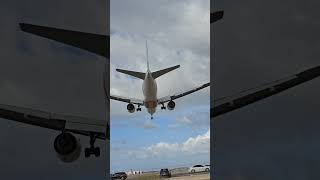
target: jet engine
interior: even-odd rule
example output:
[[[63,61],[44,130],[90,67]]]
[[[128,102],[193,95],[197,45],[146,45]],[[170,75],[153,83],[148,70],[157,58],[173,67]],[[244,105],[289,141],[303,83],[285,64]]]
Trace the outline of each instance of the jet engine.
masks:
[[[167,106],[168,110],[173,110],[175,107],[175,102],[171,100],[171,101],[168,102]]]
[[[56,137],[54,141],[54,148],[57,154],[57,157],[64,162],[68,163],[73,162],[79,158],[81,151],[81,145],[74,135],[70,134],[72,133],[62,133]]]
[[[129,113],[131,113],[135,112],[135,106],[134,105],[130,103],[130,104],[127,105],[127,109]]]

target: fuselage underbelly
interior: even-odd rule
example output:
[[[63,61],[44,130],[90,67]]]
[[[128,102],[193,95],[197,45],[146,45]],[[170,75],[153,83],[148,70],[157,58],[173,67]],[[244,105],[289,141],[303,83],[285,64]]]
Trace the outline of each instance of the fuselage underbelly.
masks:
[[[145,78],[143,82],[142,89],[144,97],[144,105],[149,113],[152,115],[156,112],[157,102],[157,86],[156,82],[152,76],[151,72],[149,70],[146,74]]]

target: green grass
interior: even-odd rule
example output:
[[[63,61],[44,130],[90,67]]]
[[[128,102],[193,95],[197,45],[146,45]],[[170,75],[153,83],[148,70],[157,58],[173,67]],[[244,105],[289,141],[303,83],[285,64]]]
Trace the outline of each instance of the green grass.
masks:
[[[159,180],[160,178],[161,177],[157,174],[144,174],[142,175],[138,175],[134,177],[132,177],[132,180]]]

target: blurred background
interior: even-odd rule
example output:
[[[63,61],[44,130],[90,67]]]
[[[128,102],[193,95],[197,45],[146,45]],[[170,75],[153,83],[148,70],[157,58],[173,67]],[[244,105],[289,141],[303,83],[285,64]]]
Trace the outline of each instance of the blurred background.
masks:
[[[27,1],[5,0],[0,2],[1,21],[0,36],[0,103],[25,107],[63,114],[73,115],[90,118],[101,119],[107,119],[107,109],[102,86],[102,75],[105,59],[78,49],[20,31],[18,23],[22,22],[65,29],[101,34],[107,34],[109,30],[108,16],[109,12],[108,2],[101,0],[88,1],[84,0],[58,0],[50,1],[33,0]],[[24,179],[28,178],[37,179],[105,179],[109,162],[106,142],[97,141],[96,145],[101,147],[101,158],[85,158],[82,153],[79,160],[69,164],[62,163],[56,156],[53,146],[54,139],[60,132],[55,131],[9,121],[4,119],[0,119],[0,159],[1,179]],[[89,145],[89,138],[78,136],[84,148]]]
[[[320,3],[314,0],[302,1],[257,1],[247,0],[243,1],[213,0],[211,4],[211,12],[218,10],[225,10],[224,20],[211,25],[211,80],[214,84],[211,93],[211,100],[234,93],[294,74],[312,67],[320,65],[320,34],[319,13]],[[320,177],[318,170],[320,166],[320,157],[319,153],[320,147],[318,140],[320,136],[319,130],[320,126],[319,119],[319,98],[320,79],[316,79],[272,97],[211,120],[212,137],[211,157],[215,178],[223,180],[230,179],[263,179],[316,179]]]

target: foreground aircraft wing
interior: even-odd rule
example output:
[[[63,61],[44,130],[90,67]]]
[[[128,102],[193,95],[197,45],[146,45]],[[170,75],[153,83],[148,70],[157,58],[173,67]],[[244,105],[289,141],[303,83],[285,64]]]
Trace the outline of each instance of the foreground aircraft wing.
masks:
[[[15,106],[10,105],[0,104],[0,118],[2,118],[31,125],[37,126],[54,130],[61,131],[67,131],[86,136],[90,136],[91,133],[95,133],[99,139],[103,139],[110,138],[105,134],[108,134],[109,129],[109,125],[108,125],[106,120],[99,120],[80,117],[67,115],[63,115],[27,108]]]
[[[142,100],[131,98],[124,97],[120,96],[110,95],[110,99],[116,100],[118,101],[134,104],[143,106],[141,105],[145,105],[144,104],[143,100]]]
[[[110,53],[109,49],[110,45],[110,41],[109,36],[82,32],[68,30],[60,29],[49,27],[35,25],[23,23],[20,23],[20,27],[22,31],[34,34],[43,37],[60,42],[76,47],[80,48],[107,58],[110,58]]]
[[[211,101],[212,105],[211,105],[210,116],[212,118],[223,114],[240,108],[263,99],[274,95],[303,83],[311,80],[319,76],[320,76],[320,66],[315,67],[294,75],[290,76],[286,78],[268,83],[256,88],[249,89],[236,94],[231,96],[221,98]]]
[[[212,13],[210,15],[210,23],[213,23],[223,18],[224,12],[225,11],[220,11]]]
[[[206,87],[210,86],[210,83],[205,83],[207,84],[204,84],[201,86],[195,88],[188,91],[183,92],[175,95],[163,97],[158,99],[158,104],[162,104],[169,101],[174,100],[187,95],[200,90]]]

